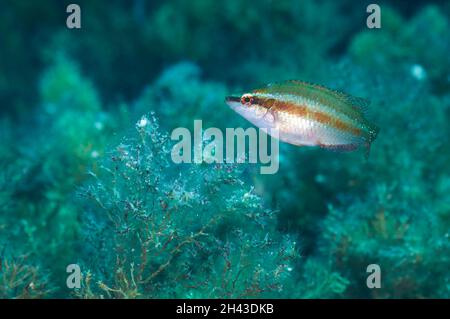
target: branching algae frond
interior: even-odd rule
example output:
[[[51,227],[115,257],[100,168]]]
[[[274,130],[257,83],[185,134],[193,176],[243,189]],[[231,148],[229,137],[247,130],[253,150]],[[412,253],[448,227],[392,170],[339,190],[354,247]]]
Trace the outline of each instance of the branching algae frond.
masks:
[[[288,281],[297,257],[295,242],[286,235],[282,236],[274,227],[273,212],[262,207],[259,197],[254,194],[251,187],[239,179],[238,166],[218,165],[213,168],[209,165],[186,165],[181,168],[170,161],[170,147],[168,136],[161,133],[157,122],[152,115],[138,121],[135,136],[126,139],[109,154],[109,159],[102,164],[98,174],[91,173],[93,182],[83,190],[82,195],[88,199],[85,209],[90,226],[86,234],[86,256],[91,256],[88,266],[98,282],[94,287],[85,285],[81,292],[83,297],[116,297],[121,298],[148,297],[238,297],[283,296],[283,286]]]

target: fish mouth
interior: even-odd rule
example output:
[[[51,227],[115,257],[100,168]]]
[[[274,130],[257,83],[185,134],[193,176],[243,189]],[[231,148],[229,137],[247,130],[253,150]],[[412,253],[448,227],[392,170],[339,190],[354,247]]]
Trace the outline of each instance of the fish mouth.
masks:
[[[228,103],[236,102],[240,102],[240,97],[231,96],[227,96],[225,99],[225,102]]]

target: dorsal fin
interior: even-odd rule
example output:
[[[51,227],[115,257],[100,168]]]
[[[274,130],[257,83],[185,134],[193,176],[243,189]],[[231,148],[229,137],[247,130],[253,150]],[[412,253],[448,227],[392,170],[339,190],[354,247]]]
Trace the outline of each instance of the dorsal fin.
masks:
[[[321,85],[297,80],[288,80],[288,81],[272,83],[263,88],[252,91],[255,93],[270,93],[268,94],[285,93],[295,95],[306,96],[311,95],[312,98],[317,93],[325,96],[334,98],[352,107],[356,111],[364,112],[370,104],[369,100],[359,97],[354,96],[338,90],[331,89]]]

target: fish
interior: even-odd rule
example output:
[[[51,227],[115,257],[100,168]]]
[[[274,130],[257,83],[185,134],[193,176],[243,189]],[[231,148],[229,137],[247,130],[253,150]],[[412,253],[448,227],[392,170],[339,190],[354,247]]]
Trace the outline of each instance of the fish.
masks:
[[[364,117],[369,104],[369,100],[355,96],[317,84],[295,80],[286,81],[270,84],[262,88],[237,96],[226,96],[225,101],[229,107],[250,122],[270,135],[284,142],[298,146],[318,146],[322,148],[337,151],[352,151],[364,146],[368,158],[371,145],[379,133],[379,128]]]

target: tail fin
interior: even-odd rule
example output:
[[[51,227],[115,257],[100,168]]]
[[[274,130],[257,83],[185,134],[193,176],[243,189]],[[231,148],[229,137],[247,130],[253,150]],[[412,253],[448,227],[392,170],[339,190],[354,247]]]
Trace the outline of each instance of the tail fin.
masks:
[[[365,156],[366,160],[369,158],[371,145],[372,143],[377,137],[380,130],[376,125],[372,125],[371,129],[369,131],[369,137],[366,143],[365,144],[366,149]]]
[[[380,130],[380,128],[378,126],[374,125],[372,125],[370,130],[369,133],[369,143],[372,143],[377,137]]]

